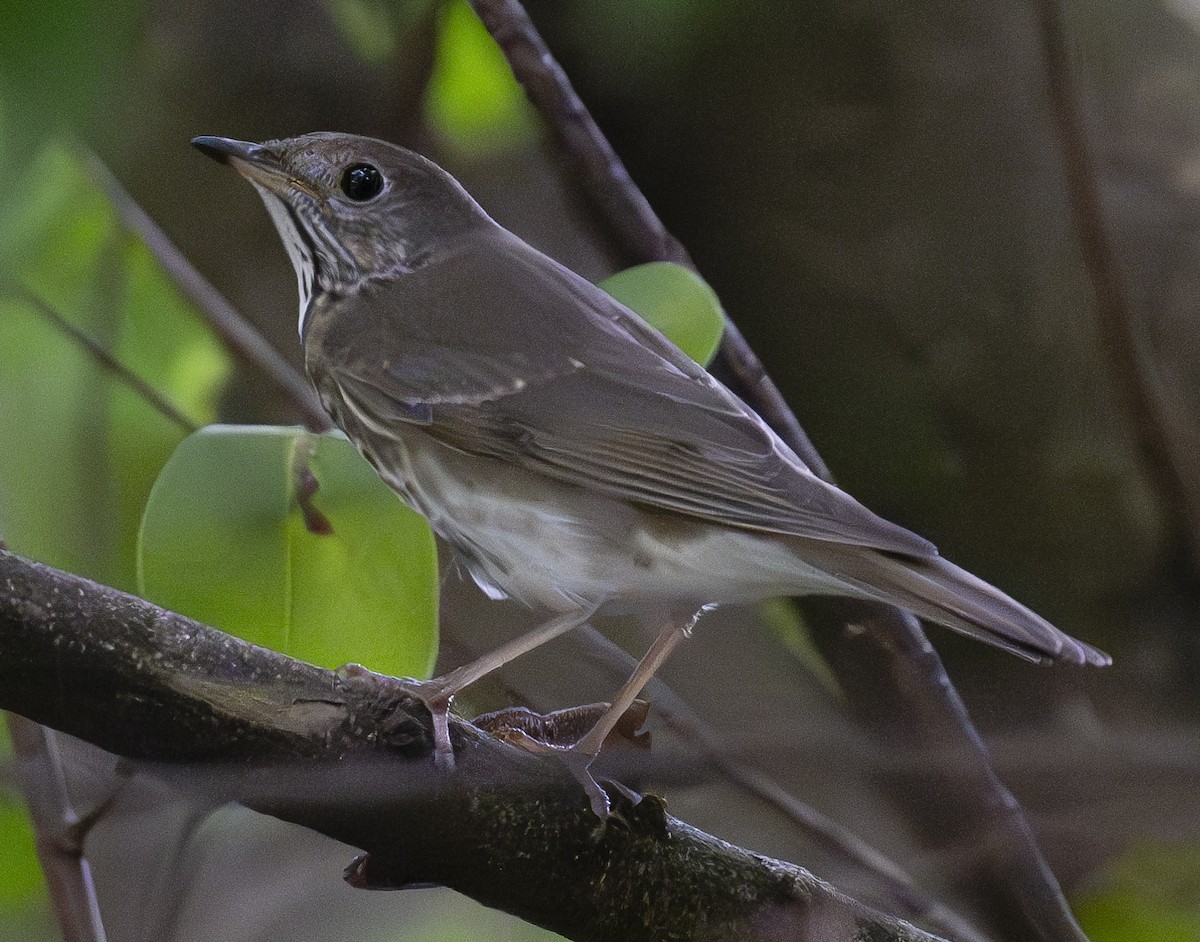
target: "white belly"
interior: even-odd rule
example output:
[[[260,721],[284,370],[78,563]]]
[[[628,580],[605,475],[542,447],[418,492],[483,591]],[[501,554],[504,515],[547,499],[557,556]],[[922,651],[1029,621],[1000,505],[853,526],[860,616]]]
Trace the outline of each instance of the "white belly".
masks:
[[[784,539],[643,510],[584,489],[505,465],[456,453],[420,435],[407,436],[403,456],[392,453],[381,472],[389,483],[429,520],[434,530],[458,549],[476,582],[493,597],[509,596],[538,608],[563,611],[588,603],[655,601],[699,606],[708,603],[749,602],[778,595],[811,592],[842,594],[846,587],[828,575],[802,563]]]

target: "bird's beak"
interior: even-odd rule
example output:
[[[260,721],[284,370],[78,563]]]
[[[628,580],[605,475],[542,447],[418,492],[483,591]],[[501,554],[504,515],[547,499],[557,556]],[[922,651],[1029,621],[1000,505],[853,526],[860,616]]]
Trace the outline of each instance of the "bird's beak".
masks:
[[[199,136],[190,141],[194,147],[221,163],[227,163],[233,160],[236,167],[237,162],[253,163],[274,162],[277,167],[277,162],[266,148],[259,144],[214,136]]]
[[[190,141],[194,147],[221,163],[228,164],[249,180],[281,196],[286,196],[290,190],[299,190],[314,197],[318,196],[310,184],[285,171],[278,156],[270,147],[256,143],[214,136],[199,136]]]

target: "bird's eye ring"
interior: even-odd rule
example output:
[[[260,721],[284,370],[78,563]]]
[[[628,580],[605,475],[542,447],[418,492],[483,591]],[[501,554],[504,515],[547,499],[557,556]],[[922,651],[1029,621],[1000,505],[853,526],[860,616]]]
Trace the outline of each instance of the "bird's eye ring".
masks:
[[[383,187],[384,181],[382,174],[374,167],[368,164],[361,163],[352,165],[346,169],[342,176],[340,184],[341,189],[348,198],[356,202],[365,202],[379,194]]]

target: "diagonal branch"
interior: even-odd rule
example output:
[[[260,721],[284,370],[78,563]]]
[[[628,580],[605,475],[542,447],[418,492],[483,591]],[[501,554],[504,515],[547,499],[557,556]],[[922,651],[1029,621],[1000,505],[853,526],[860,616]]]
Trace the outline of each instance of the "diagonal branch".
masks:
[[[575,939],[593,942],[703,941],[936,942],[935,937],[861,906],[793,864],[766,858],[726,844],[667,815],[660,798],[640,798],[613,785],[622,820],[599,825],[575,779],[558,762],[501,744],[459,719],[451,724],[458,760],[452,774],[434,769],[428,712],[409,696],[404,683],[351,667],[331,672],[261,649],[141,600],[53,568],[0,551],[0,706],[142,763],[144,768],[213,799],[234,800],[366,850],[348,873],[352,884],[381,888],[436,882]]]
[[[860,717],[878,733],[917,749],[930,746],[954,749],[963,759],[955,775],[939,775],[934,785],[947,804],[945,820],[958,823],[962,832],[989,836],[978,841],[982,866],[970,876],[978,894],[998,904],[1004,916],[1025,937],[1057,942],[1083,942],[1084,938],[1017,802],[996,775],[986,749],[942,663],[914,617],[893,607],[824,599],[819,606],[804,605],[824,653]],[[513,72],[548,125],[594,209],[631,261],[667,260],[691,266],[689,254],[667,230],[635,184],[538,33],[519,0],[470,0],[471,5],[505,54]],[[732,389],[767,420],[816,474],[831,481],[828,470],[764,368],[739,333],[728,322],[720,356],[733,375]]]
[[[80,147],[81,158],[95,181],[104,190],[123,224],[139,236],[183,293],[190,300],[226,347],[243,362],[259,370],[284,392],[312,431],[326,431],[330,426],[330,422],[308,382],[222,294],[195,268],[149,215],[124,188],[100,158],[85,148]]]
[[[99,341],[72,323],[60,312],[33,291],[0,276],[0,288],[31,307],[53,326],[86,352],[97,364],[130,389],[164,417],[178,426],[185,432],[196,431],[198,424],[184,414],[165,396],[153,386],[123,363]]]
[[[654,261],[669,261],[696,270],[688,251],[666,228],[635,183],[577,94],[518,0],[471,0],[471,5],[505,55],[514,74],[554,134],[583,191],[630,264]],[[719,356],[736,378],[744,397],[777,431],[816,474],[829,477],[826,466],[768,374],[732,320],[727,317]]]

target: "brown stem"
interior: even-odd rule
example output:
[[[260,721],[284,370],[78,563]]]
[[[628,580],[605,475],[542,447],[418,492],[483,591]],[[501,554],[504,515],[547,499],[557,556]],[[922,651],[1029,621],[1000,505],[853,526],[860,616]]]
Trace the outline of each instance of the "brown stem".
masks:
[[[80,821],[69,795],[54,732],[18,715],[8,714],[6,718],[17,762],[17,777],[28,806],[36,840],[36,851],[45,876],[53,909],[65,942],[106,942],[106,935],[90,870],[82,845],[85,828]]]
[[[918,823],[936,821],[935,839],[944,840],[947,834],[969,835],[973,858],[957,875],[957,881],[981,893],[981,903],[1014,938],[1060,942],[1087,942],[1041,850],[1023,809],[997,775],[989,753],[936,652],[913,615],[879,603],[817,598],[806,600],[805,614],[820,649],[857,715],[895,748],[950,757],[944,762],[925,765],[912,775],[882,776],[903,797]],[[931,688],[931,678],[946,677],[944,688]]]

